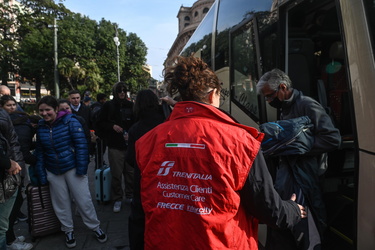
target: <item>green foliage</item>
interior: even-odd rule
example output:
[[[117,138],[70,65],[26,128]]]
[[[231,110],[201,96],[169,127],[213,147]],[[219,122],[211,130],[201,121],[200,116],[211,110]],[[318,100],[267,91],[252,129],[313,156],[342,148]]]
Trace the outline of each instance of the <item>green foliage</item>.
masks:
[[[123,76],[127,79],[125,80],[129,85],[131,92],[135,93],[147,86],[150,76],[143,70],[143,66],[146,62],[147,49],[143,41],[134,33],[130,33],[127,37],[127,41],[126,48],[127,48],[125,58],[125,64]]]
[[[16,16],[20,14],[20,9],[16,6],[11,6],[6,2],[2,2],[0,5],[0,36],[1,40],[0,45],[0,71],[2,83],[3,84],[7,85],[8,77],[8,73],[15,70],[15,66],[17,62],[17,47],[18,35],[16,31],[20,24]]]
[[[12,71],[21,75],[23,80],[35,83],[38,91],[42,83],[49,90],[54,90],[54,30],[52,25],[57,17],[58,64],[60,91],[62,97],[72,89],[89,90],[94,95],[99,92],[110,94],[112,87],[117,81],[117,49],[113,39],[116,35],[116,28],[120,42],[119,49],[120,79],[128,83],[130,89],[135,92],[147,86],[150,76],[141,68],[146,62],[147,48],[141,39],[134,33],[127,34],[114,23],[104,19],[98,22],[80,14],[73,13],[64,6],[61,0],[57,1],[49,0],[19,0],[24,8],[11,10],[0,4],[0,15],[6,15],[6,13],[16,13],[16,19],[8,20],[0,17],[0,35],[10,31],[13,26],[18,27],[9,38],[0,40],[0,72],[5,75]],[[36,97],[41,97],[39,92]]]

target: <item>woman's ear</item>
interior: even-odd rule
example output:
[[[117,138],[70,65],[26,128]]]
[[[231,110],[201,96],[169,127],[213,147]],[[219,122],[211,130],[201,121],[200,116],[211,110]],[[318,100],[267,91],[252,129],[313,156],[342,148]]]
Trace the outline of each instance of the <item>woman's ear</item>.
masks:
[[[215,90],[214,90],[210,92],[208,97],[209,101],[209,105],[210,103],[212,106],[213,102],[213,99],[214,101],[213,97]]]
[[[218,108],[220,107],[220,92],[216,87],[210,94],[209,99],[210,97],[210,105],[214,106]]]

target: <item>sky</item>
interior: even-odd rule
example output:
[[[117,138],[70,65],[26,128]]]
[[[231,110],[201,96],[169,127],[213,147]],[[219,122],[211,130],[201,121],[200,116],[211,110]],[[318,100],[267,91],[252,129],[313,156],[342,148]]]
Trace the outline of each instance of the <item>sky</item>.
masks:
[[[66,0],[62,3],[72,12],[79,13],[99,22],[103,18],[113,23],[117,23],[121,29],[128,33],[131,32],[137,34],[146,45],[148,49],[147,64],[152,66],[152,77],[158,80],[163,80],[162,76],[163,64],[171,47],[177,36],[178,32],[178,20],[177,15],[179,10],[182,5],[186,7],[190,7],[198,0]]]

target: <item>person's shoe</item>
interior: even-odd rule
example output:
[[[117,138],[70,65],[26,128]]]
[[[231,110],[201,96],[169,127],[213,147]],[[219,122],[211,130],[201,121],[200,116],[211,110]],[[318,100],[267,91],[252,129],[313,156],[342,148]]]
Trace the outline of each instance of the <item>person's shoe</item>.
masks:
[[[19,240],[19,238],[18,236],[15,241],[12,244],[8,245],[7,244],[7,249],[10,250],[29,250],[33,248],[33,245],[31,243],[27,243]],[[24,237],[20,239],[26,240],[25,239],[25,237],[21,236],[20,237]]]
[[[117,201],[114,203],[113,212],[116,212],[114,213],[120,212],[122,203],[121,201]]]
[[[106,242],[108,238],[107,239],[107,235],[103,232],[101,228],[96,229],[98,230],[93,231],[95,234],[97,240],[101,243],[102,243]]]
[[[72,232],[67,232],[65,233],[66,239],[66,246],[69,248],[74,248],[76,246],[76,242],[74,234],[74,232],[70,231]]]
[[[21,212],[19,212],[17,216],[17,219],[22,222],[27,220],[28,218],[29,217]]]

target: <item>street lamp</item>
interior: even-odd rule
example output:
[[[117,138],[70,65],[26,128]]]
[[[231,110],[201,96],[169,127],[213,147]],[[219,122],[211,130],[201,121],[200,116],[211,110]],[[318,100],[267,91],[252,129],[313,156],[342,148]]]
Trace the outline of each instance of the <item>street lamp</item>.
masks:
[[[56,18],[54,18],[54,24],[52,25],[48,25],[49,28],[54,28],[54,76],[55,88],[55,92],[56,98],[60,98],[59,87],[59,82],[58,65],[58,57],[57,40],[57,29],[58,25],[56,23]]]
[[[117,62],[118,74],[117,72],[118,76],[118,82],[120,82],[120,71],[119,56],[119,48],[120,42],[118,37],[118,33],[117,26],[116,27],[116,36],[113,38],[117,49]]]

